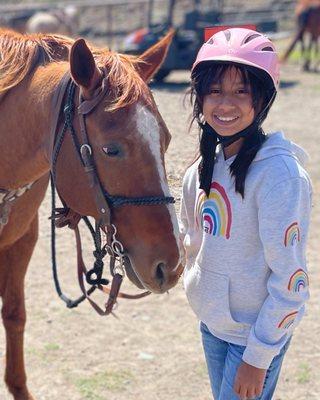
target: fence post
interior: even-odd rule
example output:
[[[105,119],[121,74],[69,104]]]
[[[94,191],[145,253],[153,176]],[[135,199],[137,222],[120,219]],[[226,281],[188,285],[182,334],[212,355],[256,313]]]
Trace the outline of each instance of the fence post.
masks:
[[[113,13],[113,5],[108,5],[107,8],[107,19],[106,17],[107,23],[107,31],[108,41],[110,41],[109,47],[112,47],[113,49],[114,40],[112,19]]]
[[[148,28],[150,28],[152,24],[153,11],[154,5],[154,0],[149,0],[148,9],[148,15],[147,24]]]
[[[172,26],[173,24],[173,16],[176,0],[169,0],[168,15],[168,17],[167,22],[169,26]]]
[[[218,9],[220,13],[223,13],[224,5],[224,0],[217,0],[218,4]]]

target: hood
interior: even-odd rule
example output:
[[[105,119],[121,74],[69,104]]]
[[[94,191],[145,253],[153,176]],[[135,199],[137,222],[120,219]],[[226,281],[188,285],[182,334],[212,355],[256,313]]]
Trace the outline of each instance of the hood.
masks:
[[[258,152],[254,160],[255,162],[258,161],[273,157],[273,156],[280,155],[290,156],[294,158],[303,166],[305,165],[309,158],[308,154],[303,148],[289,140],[285,139],[283,132],[276,132],[267,135],[267,139],[261,148]]]

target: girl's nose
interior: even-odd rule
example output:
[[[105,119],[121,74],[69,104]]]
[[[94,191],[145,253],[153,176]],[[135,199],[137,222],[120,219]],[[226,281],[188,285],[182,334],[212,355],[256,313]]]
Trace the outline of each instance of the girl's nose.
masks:
[[[228,110],[234,107],[234,104],[232,100],[231,96],[227,95],[222,95],[224,96],[220,96],[219,100],[219,104],[218,104],[220,108],[224,109],[228,109]]]

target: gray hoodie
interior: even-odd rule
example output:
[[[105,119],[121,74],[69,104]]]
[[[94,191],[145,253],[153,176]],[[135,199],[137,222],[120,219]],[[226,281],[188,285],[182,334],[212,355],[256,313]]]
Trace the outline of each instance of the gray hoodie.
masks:
[[[184,286],[190,304],[197,317],[207,325],[212,334],[225,341],[246,346],[243,356],[244,361],[256,367],[267,369],[273,359],[279,352],[304,314],[304,305],[309,296],[306,266],[306,246],[311,206],[311,181],[302,166],[308,157],[302,148],[285,139],[281,131],[269,135],[262,147],[258,152],[248,171],[245,184],[245,198],[235,192],[234,179],[230,173],[229,168],[235,157],[225,160],[222,150],[218,148],[209,198],[199,189],[198,162],[194,163],[186,172],[183,183],[183,195],[181,207],[181,234],[186,252],[186,266],[184,276]]]

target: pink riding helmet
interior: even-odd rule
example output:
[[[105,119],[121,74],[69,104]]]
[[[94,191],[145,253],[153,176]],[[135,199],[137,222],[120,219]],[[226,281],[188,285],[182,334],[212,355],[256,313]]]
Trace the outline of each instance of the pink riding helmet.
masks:
[[[230,28],[214,34],[207,42],[203,44],[198,53],[196,60],[193,65],[192,72],[201,63],[209,61],[218,61],[233,62],[255,67],[264,71],[270,76],[276,90],[279,85],[279,63],[277,53],[273,44],[265,35],[253,30],[241,28]]]

